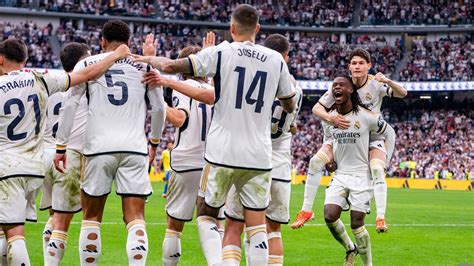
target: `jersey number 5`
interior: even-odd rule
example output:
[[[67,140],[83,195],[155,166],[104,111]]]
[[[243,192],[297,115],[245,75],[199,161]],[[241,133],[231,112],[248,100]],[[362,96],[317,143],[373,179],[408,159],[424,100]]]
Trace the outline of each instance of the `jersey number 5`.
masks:
[[[117,81],[113,82],[112,75],[117,75],[124,74],[123,70],[107,70],[105,74],[106,83],[107,87],[112,87],[110,88],[117,87],[121,87],[122,89],[122,96],[120,99],[116,99],[114,94],[108,94],[108,98],[111,104],[119,106],[122,105],[126,103],[128,99],[128,87],[126,83],[122,81]]]

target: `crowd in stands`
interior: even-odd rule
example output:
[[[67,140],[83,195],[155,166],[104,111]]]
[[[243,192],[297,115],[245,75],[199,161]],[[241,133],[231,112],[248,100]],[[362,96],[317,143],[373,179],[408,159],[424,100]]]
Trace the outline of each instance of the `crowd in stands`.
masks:
[[[54,55],[52,48],[48,39],[51,34],[53,28],[51,24],[44,27],[38,26],[35,22],[29,21],[23,22],[16,24],[4,21],[0,21],[0,41],[10,38],[22,39],[28,45],[28,55],[29,59],[26,66],[28,67],[51,68],[60,68],[60,62],[58,57]]]
[[[394,1],[376,0],[363,0],[361,6],[360,20],[362,24],[377,25],[383,24],[388,25],[432,24],[437,25],[443,24],[447,25],[458,24],[468,24],[472,23],[472,1],[468,0],[455,1],[445,0],[438,0],[434,1],[428,0],[415,1],[403,0]]]
[[[435,41],[427,41],[426,38],[415,39],[413,43],[413,48],[411,53],[410,60],[405,67],[400,73],[400,81],[468,81],[473,80],[474,59],[471,53],[474,52],[474,44],[469,36],[448,37]]]
[[[353,1],[324,1],[320,0],[312,1],[290,0],[286,0],[279,3],[281,4],[282,12],[281,17],[285,25],[298,26],[308,26],[312,27],[316,26],[333,27],[347,27],[351,25],[352,21],[352,16],[354,9],[354,5]]]

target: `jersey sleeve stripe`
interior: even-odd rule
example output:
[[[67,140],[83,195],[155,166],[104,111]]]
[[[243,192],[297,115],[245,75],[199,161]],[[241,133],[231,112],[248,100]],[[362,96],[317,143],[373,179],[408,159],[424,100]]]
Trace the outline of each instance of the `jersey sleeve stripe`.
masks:
[[[283,100],[290,99],[296,96],[296,92],[293,92],[293,93],[287,96],[279,97],[278,98],[278,99]]]
[[[330,107],[325,106],[322,102],[318,100],[318,103],[324,107],[324,108],[329,109]]]
[[[190,72],[194,77],[196,74],[196,68],[194,60],[191,55],[190,57],[189,55],[188,59],[190,66]]]
[[[220,98],[221,84],[221,62],[222,51],[220,51],[217,53],[218,57],[217,60],[216,73],[214,77],[215,89],[215,99],[214,104],[217,103]]]
[[[71,80],[70,76],[71,75],[67,74],[66,84],[65,91],[69,89],[70,88]]]
[[[385,131],[387,127],[387,123],[385,122],[379,130],[379,131],[376,132],[379,134],[383,134]]]

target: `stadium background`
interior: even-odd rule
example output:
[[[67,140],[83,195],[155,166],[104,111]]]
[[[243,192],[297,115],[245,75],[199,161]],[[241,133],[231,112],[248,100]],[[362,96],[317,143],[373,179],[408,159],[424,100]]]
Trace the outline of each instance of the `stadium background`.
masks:
[[[387,218],[393,227],[386,236],[373,235],[374,260],[380,264],[454,264],[474,262],[474,255],[464,250],[472,250],[474,230],[474,199],[471,191],[419,191],[412,188],[472,190],[471,177],[474,153],[473,145],[474,53],[474,35],[472,1],[396,1],[366,0],[344,1],[201,1],[154,1],[136,0],[124,1],[18,0],[0,0],[0,40],[14,37],[21,38],[29,45],[28,68],[38,68],[44,71],[60,71],[59,52],[61,46],[72,41],[86,42],[94,53],[100,53],[100,29],[105,20],[118,19],[126,21],[134,33],[131,42],[132,53],[141,53],[141,45],[145,34],[152,32],[159,41],[157,55],[176,58],[181,48],[191,44],[200,45],[205,32],[211,30],[217,33],[217,42],[231,39],[227,29],[231,11],[238,3],[248,3],[257,7],[261,16],[262,29],[257,42],[276,32],[286,35],[291,42],[289,69],[304,90],[303,108],[298,119],[298,132],[293,141],[295,184],[303,181],[309,159],[318,149],[322,142],[321,122],[311,114],[311,108],[328,87],[333,74],[347,66],[347,56],[354,47],[363,47],[371,53],[374,71],[383,73],[392,79],[403,82],[410,93],[406,99],[385,99],[383,116],[397,131],[396,149],[388,170],[389,187],[411,188],[410,190],[390,189]],[[322,225],[321,209],[323,196],[321,191],[316,204],[317,220],[305,229],[312,234],[284,231],[286,254],[285,260],[288,265],[309,265],[321,260],[321,265],[339,263],[339,251]],[[104,253],[101,261],[106,265],[122,265],[124,260],[122,229],[119,203],[117,199],[108,203],[105,221],[111,223],[104,239]],[[156,250],[150,253],[149,262],[159,261],[161,241],[164,230],[163,200],[155,196],[149,200],[147,218],[156,238],[149,246]],[[194,224],[186,234],[183,250],[192,249],[181,259],[184,265],[203,264]],[[42,224],[27,226],[30,253],[40,250],[40,233]],[[303,186],[295,185],[292,196],[292,218],[301,205]],[[71,243],[65,258],[65,265],[77,265],[77,243]],[[167,141],[173,141],[174,129],[169,124],[161,148],[165,149]],[[42,264],[41,253],[30,254],[33,265]],[[74,223],[71,241],[75,242],[79,225]],[[331,246],[324,256],[317,253],[327,245]],[[307,240],[308,234],[318,239],[317,244]],[[154,183],[155,192],[160,192],[162,183]],[[308,254],[303,247],[308,247],[314,254]],[[44,215],[39,218],[40,223],[46,220]]]

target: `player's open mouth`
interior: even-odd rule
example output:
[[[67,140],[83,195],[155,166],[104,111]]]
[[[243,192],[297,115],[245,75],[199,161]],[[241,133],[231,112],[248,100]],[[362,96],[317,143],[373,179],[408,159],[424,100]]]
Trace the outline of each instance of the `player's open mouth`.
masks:
[[[341,98],[343,94],[341,93],[343,92],[337,91],[335,92],[334,93],[334,97],[335,99],[340,98]]]

